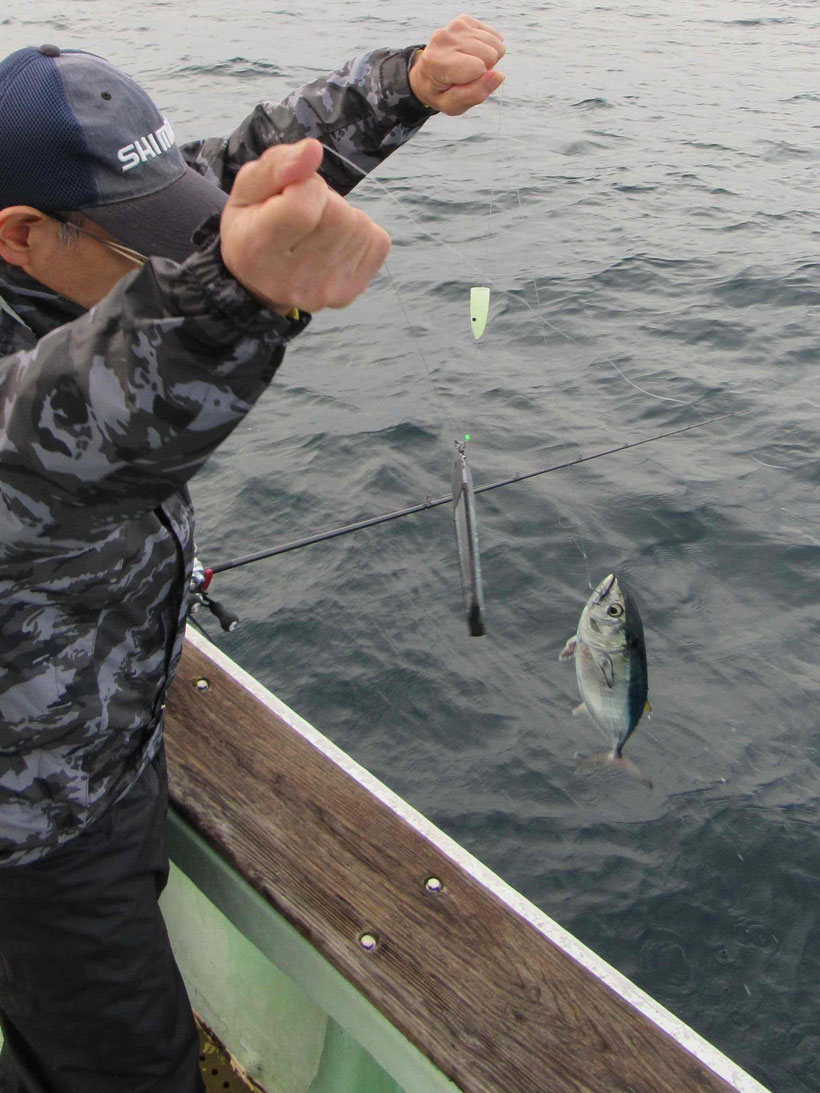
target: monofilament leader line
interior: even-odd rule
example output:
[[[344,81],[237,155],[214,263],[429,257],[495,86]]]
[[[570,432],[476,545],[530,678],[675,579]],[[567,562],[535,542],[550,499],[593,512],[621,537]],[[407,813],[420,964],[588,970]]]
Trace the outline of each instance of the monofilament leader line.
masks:
[[[313,544],[325,541],[453,502],[452,494],[434,499],[430,498],[402,509],[372,517],[334,529],[318,533],[271,548],[208,567],[205,572],[211,575],[224,572]],[[585,456],[580,456],[570,460],[526,473],[519,473],[499,481],[473,487],[473,493],[478,494],[510,485],[617,453],[691,431],[719,421],[750,414],[752,410],[739,410],[720,415],[635,441],[630,442]]]

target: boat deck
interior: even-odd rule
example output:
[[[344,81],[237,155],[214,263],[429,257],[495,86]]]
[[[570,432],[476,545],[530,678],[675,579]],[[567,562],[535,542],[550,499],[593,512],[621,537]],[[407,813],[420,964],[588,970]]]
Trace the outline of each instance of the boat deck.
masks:
[[[197,1022],[200,1042],[200,1069],[204,1080],[206,1093],[259,1093],[259,1087],[245,1080],[232,1065],[227,1051],[219,1044],[214,1035],[204,1028],[201,1023]]]

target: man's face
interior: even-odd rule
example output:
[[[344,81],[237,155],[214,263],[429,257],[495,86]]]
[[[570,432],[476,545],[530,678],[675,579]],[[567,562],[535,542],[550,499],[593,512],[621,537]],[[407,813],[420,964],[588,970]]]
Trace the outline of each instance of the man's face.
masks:
[[[109,249],[102,240],[110,238],[103,230],[87,221],[82,234],[72,235],[67,242],[61,242],[58,222],[34,209],[22,205],[0,210],[0,256],[12,265],[22,269],[40,283],[87,309],[100,302],[122,277],[137,268],[132,260]]]

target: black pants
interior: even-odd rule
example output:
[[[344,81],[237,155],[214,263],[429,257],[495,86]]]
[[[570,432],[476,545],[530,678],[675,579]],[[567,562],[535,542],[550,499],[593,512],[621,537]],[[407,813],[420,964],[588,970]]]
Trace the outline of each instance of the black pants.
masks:
[[[167,782],[164,754],[158,756],[130,792],[87,830],[37,863],[0,868],[0,1023],[6,1041],[0,1059],[0,1092],[5,1093],[204,1093],[198,1063],[198,1041],[188,997],[175,963],[157,901],[169,875],[165,830]]]

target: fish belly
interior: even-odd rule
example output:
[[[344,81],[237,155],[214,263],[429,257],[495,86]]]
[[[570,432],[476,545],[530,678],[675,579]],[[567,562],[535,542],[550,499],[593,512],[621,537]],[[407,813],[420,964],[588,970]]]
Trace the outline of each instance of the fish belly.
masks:
[[[579,642],[575,654],[577,679],[580,693],[591,719],[611,742],[614,750],[621,745],[631,731],[629,703],[629,661],[622,653],[594,650],[584,643]],[[608,658],[606,673],[601,666],[602,656]]]

